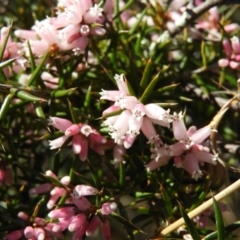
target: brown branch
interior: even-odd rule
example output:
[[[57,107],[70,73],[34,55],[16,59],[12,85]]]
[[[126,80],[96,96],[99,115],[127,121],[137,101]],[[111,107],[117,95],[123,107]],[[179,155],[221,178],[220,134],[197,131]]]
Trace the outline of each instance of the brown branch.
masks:
[[[238,0],[207,0],[198,6],[193,9],[186,9],[186,12],[185,19],[183,15],[183,24],[179,26],[177,26],[168,34],[172,37],[174,37],[183,30],[183,29],[191,24],[205,12],[211,8],[215,6],[224,5],[236,4],[240,4],[240,1]]]

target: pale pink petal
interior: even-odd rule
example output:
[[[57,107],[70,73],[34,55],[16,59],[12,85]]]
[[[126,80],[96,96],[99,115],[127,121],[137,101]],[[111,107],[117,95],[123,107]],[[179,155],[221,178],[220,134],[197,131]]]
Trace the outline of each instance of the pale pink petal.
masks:
[[[115,74],[114,78],[116,81],[119,91],[126,95],[129,95],[128,87],[127,85],[127,81],[124,75],[125,74],[119,74],[121,75]]]
[[[50,141],[49,142],[50,149],[54,149],[62,147],[62,146],[64,143],[68,138],[67,136],[62,136],[54,140]]]
[[[86,215],[82,213],[83,214],[79,214],[73,217],[70,224],[69,223],[68,230],[71,232],[75,231],[83,225],[86,221]]]
[[[113,239],[111,237],[110,225],[108,220],[104,221],[106,222],[101,222],[102,239],[103,240],[109,240]]]
[[[185,124],[183,120],[183,117],[181,113],[179,114],[174,114],[174,119],[172,124],[173,130],[173,132],[175,139],[179,140],[183,140],[188,138],[187,134],[187,130]]]
[[[80,153],[82,148],[81,143],[82,142],[81,137],[78,133],[77,135],[74,135],[72,141],[72,149],[75,154],[79,154]]]
[[[49,123],[47,124],[51,125],[59,130],[63,132],[65,132],[66,129],[70,127],[73,123],[69,120],[63,118],[55,117],[50,117],[49,119]]]
[[[172,158],[169,156],[163,156],[159,158],[158,161],[153,160],[147,164],[145,166],[147,170],[147,171],[151,171],[156,169],[166,164],[167,164],[167,162]]]
[[[86,230],[86,236],[91,236],[95,231],[100,224],[101,221],[98,216],[94,216],[91,220]]]
[[[190,153],[187,153],[183,162],[183,166],[186,171],[196,180],[200,177],[202,176],[202,171],[200,170],[197,158],[196,159],[195,154],[188,152]]]
[[[79,154],[79,157],[81,161],[85,161],[87,159],[88,153],[88,144],[87,140],[83,137],[81,139],[81,150]]]
[[[76,186],[75,187],[73,193],[73,195],[72,196],[76,198],[79,197],[86,196],[95,195],[99,192],[98,191],[96,188],[86,185],[78,185]]]
[[[193,142],[197,144],[201,143],[207,138],[208,138],[211,133],[211,129],[210,125],[208,125],[198,130],[192,134],[190,138]]]

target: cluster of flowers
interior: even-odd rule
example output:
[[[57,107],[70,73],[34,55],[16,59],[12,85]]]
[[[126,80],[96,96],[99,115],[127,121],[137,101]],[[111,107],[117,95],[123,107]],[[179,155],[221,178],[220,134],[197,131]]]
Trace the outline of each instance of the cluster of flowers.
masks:
[[[101,155],[105,155],[105,149],[109,148],[113,146],[112,141],[108,140],[100,134],[97,130],[86,124],[75,124],[70,121],[66,119],[55,117],[50,117],[49,124],[61,131],[64,135],[54,140],[49,141],[50,149],[56,149],[61,147],[66,142],[68,138],[72,137],[72,141],[68,144],[72,145],[72,149],[75,154],[79,154],[79,158],[83,161],[87,160],[88,150],[88,145],[92,149],[97,153]]]
[[[18,217],[23,220],[25,225],[24,229],[16,230],[8,234],[5,238],[5,240],[16,240],[24,238],[29,239],[43,240],[60,239],[64,239],[63,231],[67,229],[71,232],[74,232],[72,238],[73,240],[82,239],[83,235],[91,236],[100,225],[101,228],[103,239],[111,239],[110,225],[106,217],[118,208],[115,202],[104,202],[100,208],[91,204],[85,196],[95,195],[98,193],[98,189],[85,185],[76,185],[70,197],[66,199],[65,206],[51,211],[47,214],[50,219],[47,220],[39,217],[31,218],[25,212],[19,212]],[[69,176],[64,176],[60,181],[63,185],[63,187],[57,187],[50,183],[43,184],[30,190],[30,194],[38,194],[51,191],[50,192],[51,197],[47,205],[50,209],[54,207],[58,198],[68,194],[69,190],[66,186],[69,185],[70,180]],[[46,175],[57,179],[56,175],[50,171],[46,171]]]
[[[151,146],[152,155],[151,156],[152,161],[146,165],[147,170],[153,170],[165,164],[173,157],[176,167],[182,167],[191,174],[193,178],[198,179],[202,174],[199,165],[201,165],[205,162],[216,164],[217,156],[212,155],[209,148],[200,144],[211,134],[211,129],[209,125],[197,131],[196,127],[192,127],[187,131],[183,120],[183,116],[181,113],[172,115],[169,114],[169,110],[165,110],[156,104],[152,103],[151,104],[143,105],[135,96],[131,96],[128,87],[127,81],[122,73],[121,75],[115,75],[115,78],[119,91],[108,91],[102,90],[101,94],[101,99],[113,101],[113,105],[103,112],[103,117],[108,118],[102,123],[109,129],[109,133],[117,145],[122,145],[126,148],[131,147],[140,131],[146,136]],[[174,138],[180,142],[169,145],[164,144],[157,133],[154,127],[155,124],[165,127],[170,127],[170,123],[172,123]]]
[[[240,41],[239,37],[235,36],[231,38],[231,43],[227,38],[223,39],[222,43],[223,47],[226,57],[219,60],[218,63],[220,67],[227,67],[227,66],[231,67],[231,68],[239,71],[240,69]]]
[[[5,62],[14,60],[11,67],[6,67],[3,69],[6,77],[8,78],[11,74],[13,72],[18,74],[23,72],[26,68],[30,66],[28,59],[30,55],[30,49],[35,58],[36,64],[40,63],[42,57],[47,53],[54,56],[59,52],[72,51],[74,55],[78,55],[84,52],[89,43],[91,36],[103,36],[106,32],[104,25],[105,25],[106,19],[111,20],[112,12],[113,11],[112,0],[107,0],[103,8],[98,4],[94,4],[94,1],[90,0],[65,1],[59,0],[57,6],[56,17],[48,17],[41,21],[36,21],[31,30],[18,29],[13,33],[24,42],[14,42],[9,36],[4,53],[3,58]],[[49,63],[46,67],[47,70],[42,73],[41,77],[46,87],[54,89],[58,88],[59,78],[55,72],[56,68]],[[2,27],[0,34],[0,47],[2,46],[6,38],[10,28]],[[22,74],[19,78],[19,83],[25,86],[31,76],[28,74]]]
[[[29,41],[33,54],[39,56],[43,55],[51,49],[54,51],[63,51],[72,50],[77,54],[85,50],[89,42],[89,36],[94,35],[103,36],[106,32],[103,26],[105,20],[102,12],[105,10],[97,4],[93,5],[93,1],[89,0],[67,1],[63,1],[59,0],[57,4],[57,16],[53,18],[49,17],[41,21],[36,22],[31,31],[25,30],[19,30],[15,31],[15,35],[18,37]],[[24,50],[27,56],[29,55],[29,49],[26,43],[24,45]]]

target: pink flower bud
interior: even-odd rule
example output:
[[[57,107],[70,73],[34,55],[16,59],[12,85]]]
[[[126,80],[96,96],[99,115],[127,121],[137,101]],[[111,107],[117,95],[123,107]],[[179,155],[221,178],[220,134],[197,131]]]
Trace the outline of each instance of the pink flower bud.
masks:
[[[21,212],[18,213],[18,217],[23,220],[26,221],[29,219],[29,215],[26,213],[21,211]]]
[[[231,38],[231,44],[233,51],[237,54],[239,54],[240,52],[240,41],[238,37],[235,36]]]
[[[105,240],[111,240],[111,234],[109,222],[106,220],[105,224],[104,222],[101,222],[102,239]]]
[[[229,66],[233,69],[237,69],[240,65],[240,63],[239,62],[231,61],[230,60]]]
[[[86,222],[86,215],[84,214],[80,214],[76,215],[75,217],[73,217],[71,222],[69,226],[68,225],[68,230],[72,232],[75,231]]]
[[[51,218],[67,218],[73,216],[75,212],[75,208],[71,207],[64,207],[59,209],[53,210],[50,212],[49,212],[48,216]]]
[[[66,217],[68,218],[59,219],[59,222],[52,225],[52,231],[57,233],[60,232],[61,232],[68,228],[69,225],[73,217]]]
[[[224,26],[224,30],[228,33],[232,32],[238,29],[239,27],[240,26],[236,23],[232,23]]]
[[[117,204],[113,202],[107,202],[103,204],[101,209],[101,213],[104,215],[108,215],[112,213],[112,212],[116,210],[117,206]]]
[[[51,177],[55,179],[59,179],[58,178],[51,170],[47,170],[45,173],[46,175]]]
[[[46,183],[41,185],[40,185],[36,187],[32,188],[29,190],[29,194],[40,194],[45,193],[51,191],[51,190],[53,187],[54,186],[50,183]]]
[[[91,236],[95,231],[100,224],[101,221],[98,216],[94,216],[91,220],[86,230],[86,236]]]
[[[219,67],[225,68],[226,67],[229,65],[229,60],[227,59],[220,59],[218,62]]]
[[[32,239],[34,236],[34,230],[31,226],[27,226],[24,230],[24,236],[28,239]]]
[[[232,54],[232,49],[231,44],[228,39],[224,38],[222,42],[223,47],[226,55],[229,56]]]
[[[89,201],[88,202],[87,198],[83,197],[79,197],[81,198],[77,197],[77,198],[73,196],[72,198],[74,203],[78,208],[79,209],[82,211],[86,211],[91,205]]]
[[[52,191],[50,193],[53,197],[54,195],[59,197],[64,195],[66,192],[67,191],[63,188],[58,187],[54,187],[54,189],[52,189]]]
[[[113,106],[115,105],[112,106],[108,108],[104,111],[103,111],[102,115],[104,116],[108,114],[112,113],[121,109],[119,106]]]
[[[85,221],[78,229],[77,228],[75,232],[74,232],[72,240],[77,240],[82,239],[82,238],[85,233],[86,229],[88,225],[88,221]]]
[[[79,125],[76,124],[72,124],[71,126],[67,128],[65,132],[65,136],[69,137],[79,133],[80,129]]]
[[[86,185],[78,185],[74,188],[73,195],[75,198],[79,198],[83,196],[95,195],[99,192],[98,191],[96,188]]]
[[[41,228],[36,227],[35,229],[34,227],[35,236],[37,240],[45,240],[45,231]]]
[[[63,177],[62,177],[60,181],[63,185],[68,186],[69,185],[71,180],[70,177],[71,176],[65,176]]]
[[[58,195],[51,195],[51,196],[47,204],[47,208],[50,209],[52,209],[55,205],[55,204],[57,201],[59,197]]]

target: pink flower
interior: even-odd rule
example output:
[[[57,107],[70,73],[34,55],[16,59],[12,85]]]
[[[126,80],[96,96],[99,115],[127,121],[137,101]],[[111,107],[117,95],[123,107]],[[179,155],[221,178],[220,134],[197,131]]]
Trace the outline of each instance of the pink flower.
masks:
[[[74,153],[79,155],[79,158],[84,162],[87,158],[88,150],[88,146],[96,152],[101,155],[105,155],[105,148],[107,143],[107,139],[104,137],[96,130],[90,126],[85,124],[74,124],[70,121],[66,119],[55,117],[50,117],[49,124],[50,125],[52,125],[59,130],[64,133],[64,135],[54,140],[50,141],[49,140],[50,149],[52,149],[61,148],[68,138],[73,138],[69,145],[72,145],[72,149]]]
[[[224,38],[222,42],[223,47],[226,55],[226,58],[223,58],[218,61],[218,65],[223,68],[227,67],[228,66],[233,69],[239,71],[240,69],[240,39],[237,37],[235,36],[231,38],[231,43],[228,39]]]
[[[156,147],[151,148],[152,154],[151,159],[154,159],[146,165],[147,170],[150,171],[160,167],[165,164],[174,156],[174,162],[176,167],[180,168],[184,168],[196,180],[203,175],[202,174],[199,165],[203,165],[205,161],[206,163],[216,164],[217,157],[210,153],[209,148],[200,144],[207,138],[208,138],[212,130],[209,125],[197,130],[195,126],[190,127],[187,131],[184,121],[183,123],[183,114],[181,113],[178,114],[174,113],[173,120],[173,132],[175,139],[179,141],[171,145],[166,145],[162,146],[157,144]]]
[[[117,204],[113,202],[106,202],[100,207],[93,206],[84,196],[91,195],[96,195],[98,192],[98,190],[90,186],[84,185],[77,185],[74,189],[69,202],[73,202],[74,206],[68,207],[64,207],[50,211],[48,215],[53,221],[51,227],[52,231],[57,233],[65,230],[68,228],[69,231],[74,232],[73,239],[80,239],[85,233],[87,237],[88,236],[92,235],[99,225],[102,224],[102,219],[106,224],[107,220],[107,216],[117,209]],[[110,227],[108,223],[108,230],[105,234],[110,232]],[[102,214],[102,217],[100,219],[96,214]],[[56,218],[58,222],[55,221]]]
[[[170,116],[169,111],[165,110],[156,104],[151,104],[143,105],[135,96],[131,96],[128,89],[127,81],[123,74],[119,75],[115,74],[115,79],[119,90],[113,91],[107,91],[103,90],[100,92],[101,98],[106,100],[113,101],[115,104],[103,112],[103,116],[107,118],[103,123],[103,125],[107,126],[109,130],[109,133],[116,144],[120,145],[124,145],[125,148],[130,148],[135,140],[137,135],[142,131],[149,140],[157,135],[154,129],[153,124],[154,123],[165,127],[169,127],[169,123],[172,121],[172,117]],[[114,113],[118,114],[118,110],[122,112],[118,116]]]
[[[55,205],[58,199],[67,193],[66,189],[57,186],[53,186],[55,185],[51,183],[46,183],[30,189],[29,192],[31,194],[41,194],[50,192],[50,198],[48,201],[47,205],[48,209],[52,209]],[[63,185],[68,186],[70,183],[70,178],[69,176],[65,176],[61,178],[60,181]],[[52,171],[48,170],[47,172],[46,170],[46,175],[58,180],[58,178]]]
[[[201,30],[205,30],[208,34],[207,38],[210,40],[215,40],[219,41],[221,39],[221,35],[219,25],[220,20],[220,15],[217,7],[212,7],[214,8],[209,9],[201,20],[199,20],[197,24],[195,26],[196,28]],[[233,24],[228,24],[224,26],[223,25],[224,30],[228,33],[230,33],[239,28],[239,25],[235,23],[231,23]]]

